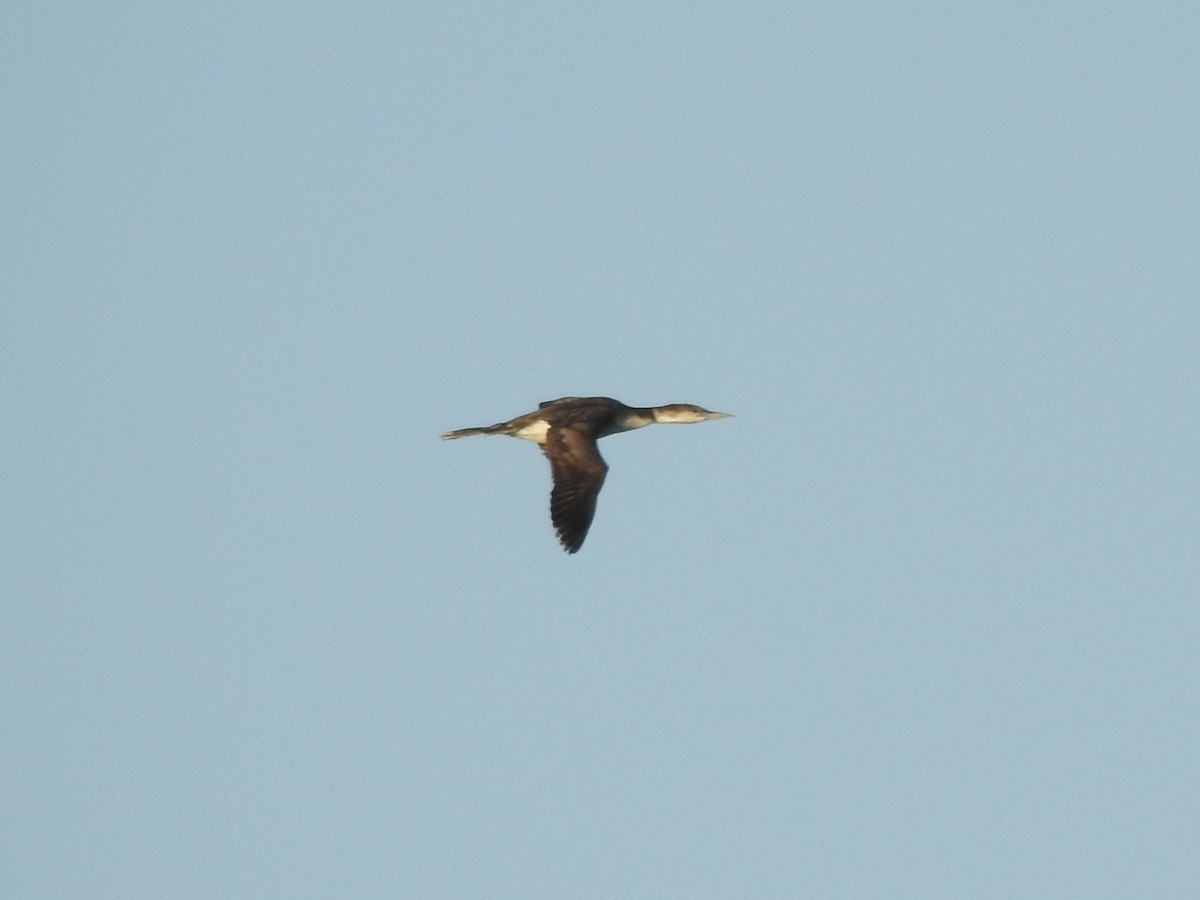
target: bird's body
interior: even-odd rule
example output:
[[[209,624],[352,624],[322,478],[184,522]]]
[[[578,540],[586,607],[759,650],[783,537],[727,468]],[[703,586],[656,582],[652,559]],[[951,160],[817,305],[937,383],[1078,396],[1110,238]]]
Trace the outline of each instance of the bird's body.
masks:
[[[537,410],[495,425],[457,430],[441,435],[447,440],[476,435],[502,434],[538,443],[550,463],[554,487],[551,494],[551,519],[561,543],[569,554],[580,549],[595,513],[596,499],[609,469],[598,451],[597,441],[603,437],[657,423],[692,423],[730,416],[689,404],[673,404],[657,407],[631,407],[607,397],[565,397],[541,403]]]

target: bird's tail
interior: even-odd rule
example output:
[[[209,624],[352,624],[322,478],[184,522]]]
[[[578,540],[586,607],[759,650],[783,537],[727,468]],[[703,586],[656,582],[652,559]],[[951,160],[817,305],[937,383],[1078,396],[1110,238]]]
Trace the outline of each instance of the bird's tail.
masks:
[[[468,436],[498,434],[504,433],[504,429],[507,423],[499,423],[494,425],[482,427],[474,427],[451,431],[441,435],[442,440],[452,440]]]

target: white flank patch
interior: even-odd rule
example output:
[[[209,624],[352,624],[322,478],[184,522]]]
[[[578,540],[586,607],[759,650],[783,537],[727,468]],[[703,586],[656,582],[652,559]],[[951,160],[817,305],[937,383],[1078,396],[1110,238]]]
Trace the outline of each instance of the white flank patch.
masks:
[[[548,423],[543,419],[525,426],[513,433],[514,437],[539,443],[544,443],[549,427]]]

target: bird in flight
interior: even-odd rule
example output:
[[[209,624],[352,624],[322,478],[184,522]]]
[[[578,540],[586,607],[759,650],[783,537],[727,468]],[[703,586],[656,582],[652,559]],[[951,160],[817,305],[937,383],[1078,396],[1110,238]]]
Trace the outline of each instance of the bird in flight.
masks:
[[[549,460],[553,483],[550,506],[552,523],[565,550],[573,555],[581,548],[595,513],[597,496],[604,482],[608,468],[598,451],[597,442],[602,437],[658,423],[693,423],[730,417],[729,413],[713,412],[691,404],[671,404],[655,407],[631,407],[607,397],[565,397],[541,403],[537,410],[494,425],[461,429],[442,434],[442,439],[451,440],[469,436],[501,434],[536,442]]]

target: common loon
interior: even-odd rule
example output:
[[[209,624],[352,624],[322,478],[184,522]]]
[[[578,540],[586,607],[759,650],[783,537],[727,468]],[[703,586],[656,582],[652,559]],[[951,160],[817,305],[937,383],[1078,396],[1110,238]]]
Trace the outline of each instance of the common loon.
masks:
[[[713,412],[691,404],[672,404],[655,407],[631,407],[607,397],[564,397],[539,404],[538,410],[489,426],[460,429],[443,434],[442,439],[451,440],[469,436],[500,434],[537,442],[550,462],[553,484],[550,506],[552,523],[565,550],[573,555],[581,548],[595,513],[596,501],[608,469],[598,450],[597,441],[603,437],[657,423],[692,423],[730,417],[727,413]]]

